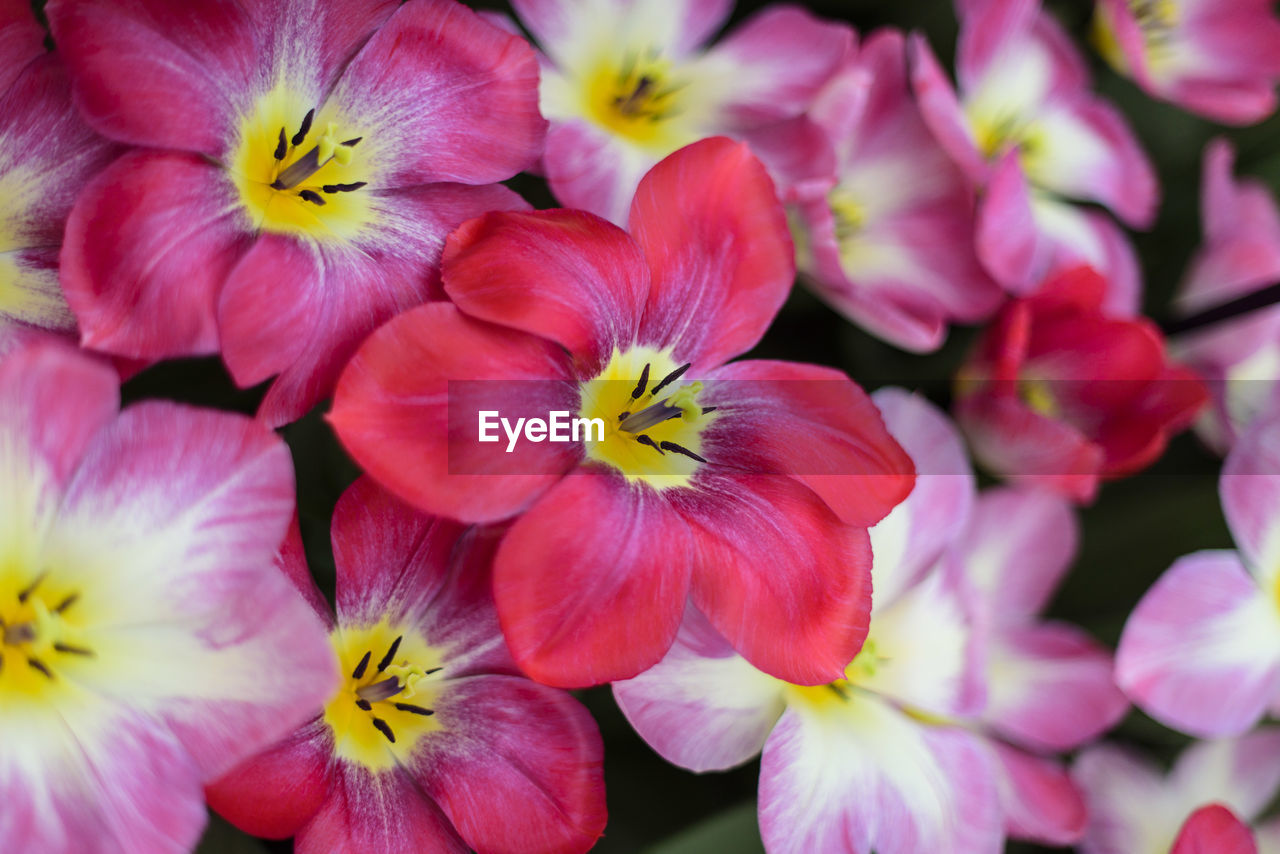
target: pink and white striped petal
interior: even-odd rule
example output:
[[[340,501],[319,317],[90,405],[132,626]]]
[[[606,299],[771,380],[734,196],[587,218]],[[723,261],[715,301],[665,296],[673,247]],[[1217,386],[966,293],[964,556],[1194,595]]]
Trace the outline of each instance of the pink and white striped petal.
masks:
[[[1059,761],[1024,752],[1007,744],[993,740],[989,744],[995,755],[1001,805],[1005,818],[1005,831],[1010,837],[1056,846],[1064,846],[1079,842],[1085,831],[1088,812],[1083,793]]]
[[[1280,418],[1268,416],[1258,418],[1239,439],[1224,463],[1219,488],[1223,510],[1243,561],[1264,590],[1277,591],[1280,584]]]
[[[1135,754],[1109,744],[1101,744],[1088,748],[1079,755],[1072,767],[1072,775],[1085,793],[1089,817],[1084,836],[1078,845],[1082,854],[1132,854],[1140,851],[1167,852],[1176,837],[1177,830],[1187,814],[1176,795],[1170,791],[1154,765],[1138,758]]]

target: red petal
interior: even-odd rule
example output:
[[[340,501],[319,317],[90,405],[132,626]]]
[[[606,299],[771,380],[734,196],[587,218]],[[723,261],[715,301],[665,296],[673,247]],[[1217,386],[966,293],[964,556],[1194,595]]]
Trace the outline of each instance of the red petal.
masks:
[[[1257,854],[1258,849],[1250,829],[1225,806],[1215,804],[1197,809],[1183,825],[1169,854]]]

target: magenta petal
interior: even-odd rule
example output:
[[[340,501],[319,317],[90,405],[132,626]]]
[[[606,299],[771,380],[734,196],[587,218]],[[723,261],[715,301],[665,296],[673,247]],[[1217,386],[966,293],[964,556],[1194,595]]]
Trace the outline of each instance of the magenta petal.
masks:
[[[25,0],[0,0],[0,94],[8,89],[18,75],[29,62],[45,52],[43,32],[32,11],[31,5]]]
[[[343,73],[333,97],[375,130],[368,142],[388,168],[377,177],[379,186],[400,187],[431,182],[490,183],[507,179],[533,163],[540,151],[546,126],[538,110],[538,66],[534,52],[525,41],[502,30],[463,6],[450,0],[419,0],[399,7],[389,21],[376,32]]]
[[[558,202],[565,208],[580,209],[600,216],[617,225],[625,227],[636,188],[647,171],[657,163],[658,157],[639,152],[625,140],[585,120],[556,121],[548,131],[542,163],[552,191]]]
[[[607,0],[593,8],[580,0],[513,0],[512,5],[522,22],[544,50],[557,60],[580,48],[588,35],[581,27],[593,23],[592,12],[611,21],[641,21],[654,28],[656,43],[653,47],[674,58],[682,57],[699,47],[722,26],[732,10],[732,0]]]
[[[908,41],[908,55],[912,86],[919,104],[922,118],[941,146],[975,186],[984,185],[989,169],[978,147],[960,104],[955,88],[922,34],[913,34]]]
[[[639,338],[641,343],[673,347],[676,362],[693,362],[697,371],[714,367],[756,345],[785,299],[795,276],[793,249],[784,213],[767,172],[746,145],[718,137],[692,144],[661,161],[642,180],[632,204],[629,228],[652,269],[652,287]]]
[[[62,279],[67,298],[81,325],[83,345],[134,358],[150,359],[210,353],[216,350],[215,301],[224,281],[248,246],[249,234],[243,228],[231,185],[219,168],[196,155],[137,151],[122,156],[86,187],[71,213],[62,254]]]
[[[1224,806],[1215,804],[1198,809],[1184,823],[1169,854],[1257,854],[1258,848],[1250,828]]]
[[[602,766],[603,747],[594,719],[570,694],[515,676],[478,676],[446,682],[434,707],[442,731],[425,736],[414,753],[409,770],[421,788],[451,820],[460,836],[476,851],[511,851],[579,852],[589,849],[603,832],[606,819]]]
[[[994,740],[991,744],[997,761],[996,768],[1000,781],[1001,806],[1005,814],[1005,831],[1012,837],[1050,845],[1063,846],[1078,842],[1084,834],[1088,813],[1083,793],[1060,762],[1027,753]]]
[[[1025,293],[1033,283],[1037,253],[1038,234],[1032,208],[1030,191],[1016,152],[1009,152],[995,166],[985,193],[979,203],[976,240],[979,257],[994,278],[1014,293]]]
[[[1239,439],[1225,462],[1219,484],[1222,507],[1236,543],[1247,565],[1263,584],[1275,584],[1280,575],[1280,431],[1276,430],[1280,423],[1275,418],[1265,417],[1256,421]]]
[[[1116,656],[1116,681],[1138,706],[1166,724],[1199,736],[1219,736],[1242,733],[1255,723],[1280,691],[1280,622],[1271,599],[1245,570],[1234,552],[1206,551],[1179,558],[1144,597],[1127,622]]]

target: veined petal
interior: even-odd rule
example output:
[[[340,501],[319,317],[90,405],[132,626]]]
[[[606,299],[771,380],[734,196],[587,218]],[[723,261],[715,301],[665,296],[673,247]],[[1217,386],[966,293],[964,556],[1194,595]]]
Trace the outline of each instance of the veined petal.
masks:
[[[1005,817],[1005,829],[1008,836],[1061,847],[1078,842],[1084,833],[1087,819],[1087,809],[1083,793],[1059,761],[1030,754],[994,740],[990,744],[995,754],[1001,804]]]
[[[1116,681],[1142,710],[1178,729],[1204,737],[1241,733],[1257,721],[1280,690],[1280,619],[1273,596],[1261,590],[1233,552],[1206,551],[1180,558],[1144,597],[1130,617],[1121,638],[1116,661]]]
[[[1214,804],[1197,810],[1184,823],[1169,854],[1257,854],[1258,847],[1249,828],[1227,808]]]
[[[494,568],[494,595],[503,631],[516,661],[532,678],[547,684],[576,687],[631,677],[655,664],[673,643],[689,587],[692,545],[686,523],[666,499],[644,483],[628,484],[620,475],[584,469],[563,478],[515,522],[500,546]]]
[[[785,300],[795,276],[793,249],[783,210],[767,172],[746,145],[717,136],[686,147],[655,166],[641,182],[632,205],[629,228],[652,270],[652,286],[639,337],[641,343],[673,347],[677,363],[692,362],[697,370],[711,369],[755,345]]]
[[[621,710],[638,734],[661,756],[676,765],[697,772],[728,769],[757,756],[785,708],[784,683],[760,671],[744,660],[695,607],[689,605],[675,642],[662,661],[634,678],[613,682],[613,694]]]
[[[602,43],[613,43],[614,39],[601,39],[614,28],[667,55],[679,58],[701,46],[727,19],[732,8],[732,0],[513,0],[512,7],[543,49],[559,63],[572,65],[586,52]]]
[[[1113,683],[1111,655],[1080,628],[1060,623],[1048,623],[1001,630],[990,639],[987,649],[989,660],[987,672],[988,702],[982,716],[1001,736],[1039,752],[1065,752],[1094,739],[1119,721],[1129,704]]]
[[[623,230],[583,211],[559,211],[489,214],[464,224],[449,239],[444,257],[444,288],[452,300],[467,314],[490,322],[515,328],[557,342],[581,361],[584,375],[602,367],[615,348],[625,349],[633,344],[649,292],[650,274],[637,244]]]
[[[1269,805],[1280,784],[1280,727],[1263,727],[1238,738],[1195,742],[1179,756],[1169,777],[1168,787],[1177,792],[1187,811],[1198,804],[1214,802],[1226,805],[1243,820],[1251,822]]]
[[[1276,418],[1264,417],[1257,420],[1239,439],[1225,462],[1219,484],[1222,507],[1233,536],[1245,563],[1264,590],[1276,591],[1280,580],[1280,435]]]
[[[468,521],[491,521],[506,518],[526,508],[576,463],[581,450],[567,444],[522,442],[508,455],[501,446],[478,443],[477,411],[491,409],[511,419],[559,410],[576,411],[565,354],[548,340],[468,318],[450,303],[430,303],[400,315],[369,336],[341,375],[329,419],[345,447],[378,482],[421,510]]]
[[[766,848],[774,854],[822,851],[838,854],[917,854],[922,851],[947,851],[959,854],[993,854],[1001,849],[1000,813],[990,755],[973,735],[958,729],[921,725],[874,697],[855,693],[846,704],[835,699],[820,709],[792,708],[785,713],[764,749],[760,786],[760,825]]]
[[[0,94],[6,91],[17,76],[29,62],[45,52],[43,32],[27,0],[0,0]]]
[[[626,226],[636,189],[645,175],[660,159],[650,151],[630,144],[624,139],[584,120],[568,119],[553,123],[547,134],[543,163],[552,192],[562,207],[590,212],[620,226]]]
[[[606,819],[602,765],[603,748],[594,719],[570,694],[515,676],[488,675],[450,681],[433,710],[441,729],[423,736],[408,768],[418,785],[442,810],[468,845],[478,851],[518,851],[581,852],[591,847],[604,830]]]
[[[501,30],[464,6],[449,0],[417,0],[399,7],[387,23],[376,31],[343,73],[332,97],[352,110],[353,117],[372,128],[368,141],[379,161],[392,164],[377,177],[381,186],[396,187],[440,181],[482,184],[505,180],[533,163],[540,151],[546,125],[538,111],[538,66],[534,52],[524,40]]]
[[[62,255],[62,281],[66,296],[80,323],[83,345],[133,358],[150,359],[211,353],[216,350],[215,303],[219,289],[250,243],[247,225],[231,204],[232,188],[218,168],[197,155],[139,151],[125,154],[84,188],[69,218]]]
[[[871,603],[870,546],[866,530],[843,523],[816,494],[792,479],[778,476],[721,473],[697,477],[696,488],[673,495],[672,502],[691,528],[693,553],[692,601],[743,656],[760,670],[789,682],[807,685],[820,684],[842,678],[845,666],[855,657],[866,636]]]

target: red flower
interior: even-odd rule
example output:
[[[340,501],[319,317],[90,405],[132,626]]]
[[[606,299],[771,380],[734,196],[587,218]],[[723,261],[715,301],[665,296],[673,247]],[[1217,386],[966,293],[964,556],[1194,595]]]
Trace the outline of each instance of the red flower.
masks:
[[[1007,303],[959,375],[957,415],[977,458],[997,475],[1039,483],[1082,503],[1093,500],[1100,480],[1130,475],[1156,460],[1170,436],[1187,427],[1208,397],[1204,386],[1192,372],[1168,361],[1162,334],[1146,319],[1120,319],[1107,316],[1102,308],[1107,282],[1090,268],[1077,268],[1048,281],[1036,295]]]
[[[336,622],[307,570],[296,525],[276,562],[327,623],[345,677],[320,714],[277,744],[245,762],[207,788],[208,803],[237,826],[255,835],[276,838],[294,835],[297,854],[390,854],[394,852],[564,852],[586,852],[600,836],[606,821],[600,735],[588,712],[565,692],[534,683],[520,674],[502,640],[490,593],[490,567],[498,533],[419,514],[364,479],[345,492],[335,511],[332,536],[337,568]]]
[[[841,372],[815,366],[763,361],[723,364],[756,344],[789,291],[795,271],[784,215],[765,170],[745,146],[718,137],[689,146],[660,163],[642,181],[632,207],[629,234],[592,215],[567,211],[486,215],[455,232],[445,252],[444,285],[454,303],[421,306],[389,322],[362,346],[340,380],[331,419],[345,446],[374,477],[423,510],[474,522],[519,517],[495,560],[495,598],[505,634],[521,666],[538,680],[571,687],[630,677],[658,661],[672,643],[688,596],[756,667],[794,683],[819,684],[838,678],[865,638],[870,602],[870,553],[866,531],[907,494],[914,483],[910,459],[888,434],[871,400]],[[477,441],[477,411],[487,408],[511,418],[563,410],[604,422],[601,442],[525,443],[511,453]],[[456,380],[504,380],[465,395]]]

